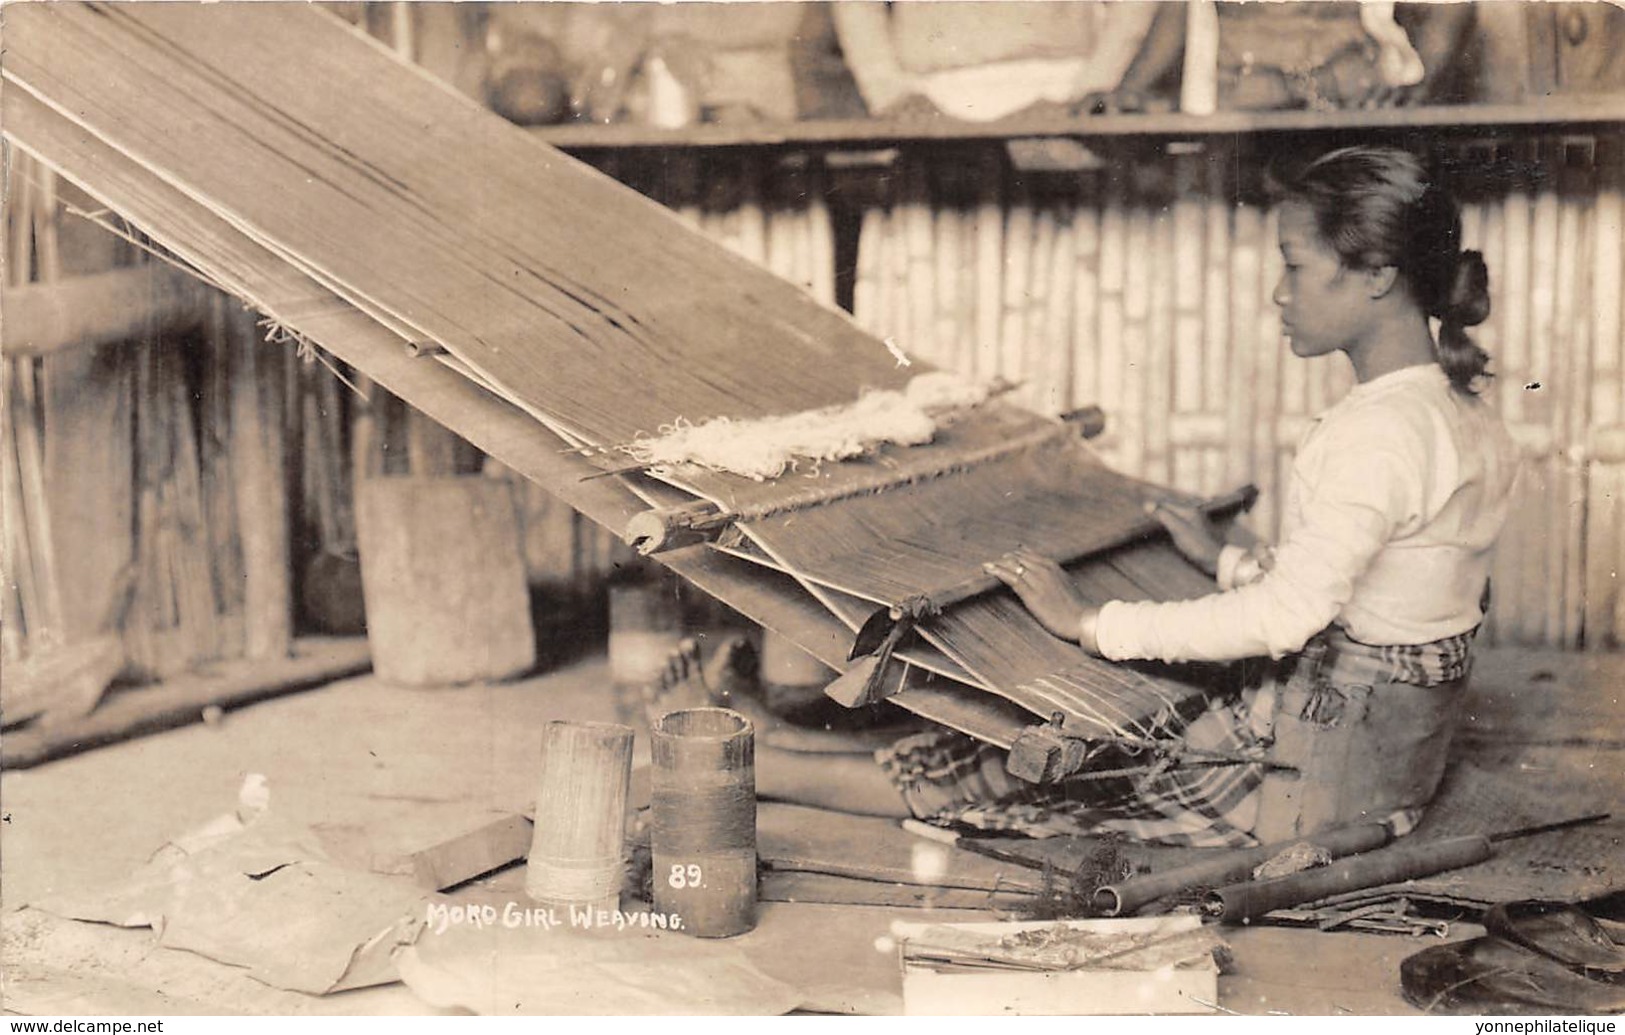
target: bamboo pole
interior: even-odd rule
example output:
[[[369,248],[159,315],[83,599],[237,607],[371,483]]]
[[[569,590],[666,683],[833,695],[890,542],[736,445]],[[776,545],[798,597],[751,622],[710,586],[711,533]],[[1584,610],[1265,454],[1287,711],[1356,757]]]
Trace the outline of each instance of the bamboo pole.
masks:
[[[1025,320],[1027,294],[1030,288],[1030,266],[1032,254],[1034,215],[1030,197],[1019,175],[1011,181],[1004,237],[1004,250],[1002,306],[999,322],[999,374],[1012,382],[1021,381],[1026,361]]]
[[[930,192],[923,163],[916,157],[903,162],[901,203],[894,210],[900,217],[907,261],[904,282],[908,306],[910,335],[907,347],[933,364],[943,365],[944,344],[937,340],[936,301],[934,286],[935,270]]]
[[[853,301],[853,316],[858,325],[872,335],[882,336],[885,330],[881,321],[884,302],[882,274],[886,243],[884,212],[877,208],[868,208],[863,211],[860,223]]]
[[[1045,330],[1043,337],[1047,362],[1042,377],[1044,394],[1042,408],[1044,413],[1056,415],[1069,412],[1086,402],[1074,398],[1072,391],[1074,376],[1072,368],[1074,357],[1072,320],[1075,308],[1077,252],[1074,222],[1071,211],[1057,211],[1058,226],[1050,266],[1046,278],[1049,284],[1048,301],[1044,322]]]
[[[1072,379],[1071,397],[1075,406],[1102,403],[1099,376],[1100,209],[1099,204],[1099,172],[1085,174],[1080,179],[1078,201],[1073,216],[1074,265],[1071,275],[1073,306],[1070,344]]]
[[[1504,392],[1501,398],[1503,415],[1516,435],[1527,422],[1526,414],[1530,394],[1524,387],[1534,381],[1530,361],[1532,257],[1532,191],[1522,178],[1513,184],[1503,203],[1506,256],[1503,280],[1503,314],[1499,324],[1504,355],[1502,363]],[[1525,455],[1525,466],[1515,506],[1498,551],[1494,581],[1499,613],[1506,619],[1504,632],[1512,643],[1538,643],[1538,633],[1531,630],[1538,618],[1526,605],[1525,578],[1530,568],[1524,556],[1542,548],[1539,526],[1529,515],[1542,498],[1535,490],[1545,479],[1536,457]],[[1522,168],[1527,157],[1520,148],[1516,156]]]
[[[1618,428],[1625,423],[1625,322],[1622,318],[1621,294],[1625,294],[1625,192],[1621,185],[1620,146],[1599,155],[1599,181],[1594,212],[1596,242],[1592,268],[1594,372],[1591,403],[1593,427]],[[1588,650],[1625,646],[1625,597],[1620,587],[1625,549],[1625,457],[1592,455],[1588,483],[1585,640]]]
[[[1177,303],[1176,281],[1187,280],[1187,271],[1177,265],[1179,244],[1176,225],[1163,198],[1146,195],[1139,202],[1148,216],[1150,235],[1149,259],[1148,338],[1145,366],[1146,448],[1142,475],[1163,484],[1172,480],[1172,451],[1175,445],[1170,441],[1168,416],[1176,411],[1175,382],[1181,357],[1175,355],[1175,307]],[[1195,488],[1187,481],[1184,488]]]
[[[815,160],[809,174],[808,224],[812,248],[812,293],[819,301],[832,308],[837,307],[835,237],[835,231],[828,203],[828,196],[831,189],[827,169],[821,157]]]
[[[937,345],[939,365],[951,370],[963,370],[962,346],[963,328],[958,324],[959,281],[959,212],[953,205],[939,200],[930,216],[934,265],[932,280],[934,300],[934,319],[933,338]]]
[[[1119,395],[1123,418],[1118,457],[1124,470],[1135,475],[1144,475],[1148,465],[1149,405],[1150,383],[1153,364],[1148,361],[1152,348],[1149,321],[1154,279],[1152,259],[1153,238],[1152,213],[1141,199],[1131,196],[1128,201],[1123,292],[1122,380]],[[1162,373],[1167,366],[1158,364]]]
[[[1557,366],[1559,337],[1566,329],[1557,326],[1558,310],[1561,204],[1557,191],[1549,182],[1537,190],[1533,211],[1531,267],[1534,273],[1531,300],[1531,379],[1541,383],[1541,389],[1530,391],[1525,410],[1530,419],[1548,432],[1556,431],[1560,420],[1558,402],[1561,373]],[[1525,585],[1534,591],[1524,603],[1530,611],[1543,617],[1535,630],[1535,642],[1552,647],[1561,643],[1564,607],[1562,576],[1567,543],[1565,534],[1566,484],[1561,453],[1555,451],[1542,461],[1549,491],[1541,503],[1548,531],[1541,550],[1530,551],[1526,558],[1531,565],[1524,578]]]
[[[1590,283],[1592,242],[1587,198],[1593,193],[1586,170],[1564,160],[1560,181],[1559,254],[1554,346],[1565,370],[1555,393],[1560,417],[1561,465],[1564,505],[1553,528],[1562,536],[1563,562],[1558,576],[1562,590],[1562,603],[1558,618],[1557,644],[1569,650],[1580,645],[1584,612],[1584,572],[1586,475],[1584,452],[1588,432],[1592,352],[1591,321],[1585,318],[1593,311]]]
[[[1231,332],[1228,254],[1231,246],[1231,210],[1227,161],[1217,160],[1227,156],[1228,151],[1218,151],[1204,167],[1203,244],[1201,260],[1204,282],[1202,297],[1203,410],[1224,424],[1229,418],[1228,382],[1238,358]],[[1220,435],[1221,446],[1209,451],[1204,467],[1203,494],[1218,492],[1228,479],[1232,465],[1246,469],[1245,457],[1236,462],[1240,444],[1226,435]]]
[[[1260,396],[1256,404],[1261,410],[1260,431],[1266,438],[1260,465],[1268,486],[1259,488],[1269,493],[1268,515],[1271,538],[1277,534],[1288,482],[1283,473],[1290,470],[1290,460],[1301,432],[1303,418],[1300,410],[1290,409],[1283,395],[1283,372],[1301,363],[1283,344],[1279,310],[1273,300],[1273,291],[1282,274],[1283,260],[1278,247],[1278,212],[1272,210],[1265,212],[1259,244],[1259,279],[1253,289],[1257,293],[1256,326],[1253,342],[1259,356],[1254,390]]]
[[[1124,390],[1125,369],[1124,342],[1124,291],[1127,242],[1127,226],[1121,168],[1114,165],[1105,170],[1100,219],[1098,273],[1099,299],[1098,307],[1097,386],[1101,403],[1107,407],[1107,427],[1097,441],[1099,449],[1113,462],[1121,463],[1124,426],[1135,418],[1127,411]]]
[[[1178,412],[1194,412],[1203,410],[1207,367],[1222,365],[1222,356],[1205,355],[1202,340],[1203,323],[1206,316],[1207,271],[1204,260],[1207,213],[1203,195],[1205,191],[1205,154],[1172,155],[1175,194],[1172,204],[1172,261],[1169,273],[1173,291],[1174,326],[1173,409]]]
[[[977,289],[975,319],[975,355],[974,374],[985,379],[1001,372],[1001,342],[1005,239],[1005,209],[1004,172],[1002,155],[992,148],[982,152],[977,165],[978,200],[975,212]]]
[[[978,343],[976,335],[977,285],[977,240],[976,207],[966,201],[962,191],[956,201],[953,217],[946,226],[955,241],[953,248],[954,260],[951,272],[954,283],[951,290],[953,303],[949,318],[954,328],[955,337],[953,369],[970,377],[975,377],[978,357]]]
[[[1048,343],[1044,335],[1050,285],[1050,276],[1057,232],[1057,219],[1052,207],[1035,203],[1032,208],[1032,229],[1026,276],[1027,284],[1016,319],[1021,329],[1019,333],[1024,344],[1019,379],[1018,398],[1031,410],[1046,412],[1046,386],[1044,382]]]

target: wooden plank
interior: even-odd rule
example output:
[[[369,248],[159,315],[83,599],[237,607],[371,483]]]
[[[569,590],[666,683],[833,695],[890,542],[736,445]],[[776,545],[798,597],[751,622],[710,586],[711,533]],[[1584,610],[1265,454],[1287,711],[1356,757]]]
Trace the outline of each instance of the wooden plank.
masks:
[[[1042,888],[1036,871],[1003,863],[948,845],[926,841],[901,828],[895,820],[848,814],[794,804],[763,802],[757,806],[757,852],[764,866],[770,870],[820,873],[868,880],[990,892],[996,890],[1037,892]],[[929,858],[928,865],[920,865],[922,854]]]
[[[481,824],[473,829],[409,853],[414,878],[419,887],[435,891],[451,888],[489,872],[525,858],[532,839],[532,822],[523,815],[509,814]]]
[[[5,310],[4,347],[13,356],[36,356],[72,349],[120,342],[134,337],[157,333],[177,333],[198,326],[206,313],[209,290],[195,278],[165,263],[155,262],[60,280],[6,288],[0,303]]]
[[[24,768],[101,745],[198,721],[206,707],[229,709],[366,672],[371,666],[365,640],[358,639],[305,639],[297,642],[290,656],[269,664],[262,660],[231,661],[147,687],[113,693],[91,714],[79,721],[37,730],[29,728],[8,733],[0,747],[0,766],[9,769]]]
[[[1484,104],[1331,110],[1221,111],[1203,115],[1176,113],[1086,115],[1022,114],[988,122],[948,119],[869,118],[845,120],[810,120],[793,123],[697,124],[674,129],[634,124],[541,127],[531,131],[556,147],[575,150],[638,148],[812,145],[839,146],[890,144],[911,141],[972,140],[1055,136],[1080,138],[1151,137],[1220,139],[1238,134],[1360,131],[1398,132],[1419,129],[1441,132],[1479,133],[1497,127],[1608,129],[1625,120],[1625,106],[1615,97],[1545,97],[1540,104]]]

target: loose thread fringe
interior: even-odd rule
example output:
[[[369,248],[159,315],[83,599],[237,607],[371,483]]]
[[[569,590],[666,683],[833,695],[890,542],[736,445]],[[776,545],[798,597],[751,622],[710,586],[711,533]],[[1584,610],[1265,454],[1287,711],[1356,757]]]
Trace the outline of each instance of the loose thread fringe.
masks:
[[[903,391],[871,391],[850,404],[755,420],[734,420],[721,416],[696,425],[682,419],[661,428],[659,437],[638,439],[623,449],[640,464],[656,468],[692,464],[711,471],[732,473],[763,481],[779,477],[806,459],[816,465],[824,461],[850,459],[883,444],[918,445],[931,441],[941,423],[937,415],[979,405],[993,395],[993,386],[946,372],[935,372],[916,376]]]

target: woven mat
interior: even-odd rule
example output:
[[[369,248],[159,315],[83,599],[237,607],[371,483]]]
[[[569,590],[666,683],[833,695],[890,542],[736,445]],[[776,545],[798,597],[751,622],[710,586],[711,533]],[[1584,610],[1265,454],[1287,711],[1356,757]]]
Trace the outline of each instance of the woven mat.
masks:
[[[1396,892],[1476,906],[1522,899],[1580,901],[1625,889],[1625,815],[1619,815],[1618,777],[1596,773],[1605,764],[1618,765],[1618,754],[1608,754],[1591,766],[1570,772],[1485,768],[1463,760],[1449,770],[1439,794],[1413,838],[1444,837],[1473,833],[1492,834],[1598,812],[1616,812],[1613,818],[1587,826],[1498,842],[1490,859],[1477,865],[1391,887]]]

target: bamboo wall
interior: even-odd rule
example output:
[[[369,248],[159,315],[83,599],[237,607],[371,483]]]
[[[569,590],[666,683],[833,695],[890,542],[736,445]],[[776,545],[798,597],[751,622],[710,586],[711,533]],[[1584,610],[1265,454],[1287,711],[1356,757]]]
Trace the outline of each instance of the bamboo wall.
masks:
[[[1343,357],[1297,360],[1283,345],[1272,291],[1281,271],[1274,216],[1258,181],[1264,159],[1242,146],[1203,150],[1189,146],[1105,156],[1094,169],[1063,174],[1016,172],[998,151],[901,155],[875,169],[855,188],[850,173],[798,158],[786,166],[757,155],[708,159],[702,179],[691,156],[663,156],[651,166],[606,159],[605,169],[670,205],[693,225],[832,302],[843,271],[829,269],[845,222],[856,230],[856,253],[849,302],[858,322],[914,357],[957,370],[1019,382],[1018,399],[1048,414],[1098,402],[1109,413],[1108,431],[1096,442],[1108,462],[1122,471],[1209,495],[1252,481],[1263,493],[1251,523],[1264,535],[1276,534],[1286,474],[1307,421],[1349,389],[1353,378]],[[1492,395],[1526,452],[1526,471],[1495,568],[1491,642],[1607,649],[1625,643],[1625,609],[1617,582],[1625,545],[1619,493],[1625,482],[1625,341],[1621,330],[1622,176],[1618,139],[1570,138],[1456,143],[1439,152],[1464,203],[1465,245],[1483,250],[1491,271],[1493,315],[1477,336],[1495,357]]]
[[[120,637],[130,678],[162,678],[217,659],[286,655],[292,635],[287,496],[288,380],[294,353],[261,346],[253,315],[220,297],[184,331],[162,333],[150,327],[126,340],[39,355],[5,357],[4,504],[3,659]],[[84,196],[24,155],[7,150],[5,212],[8,284],[46,283],[164,259]]]

